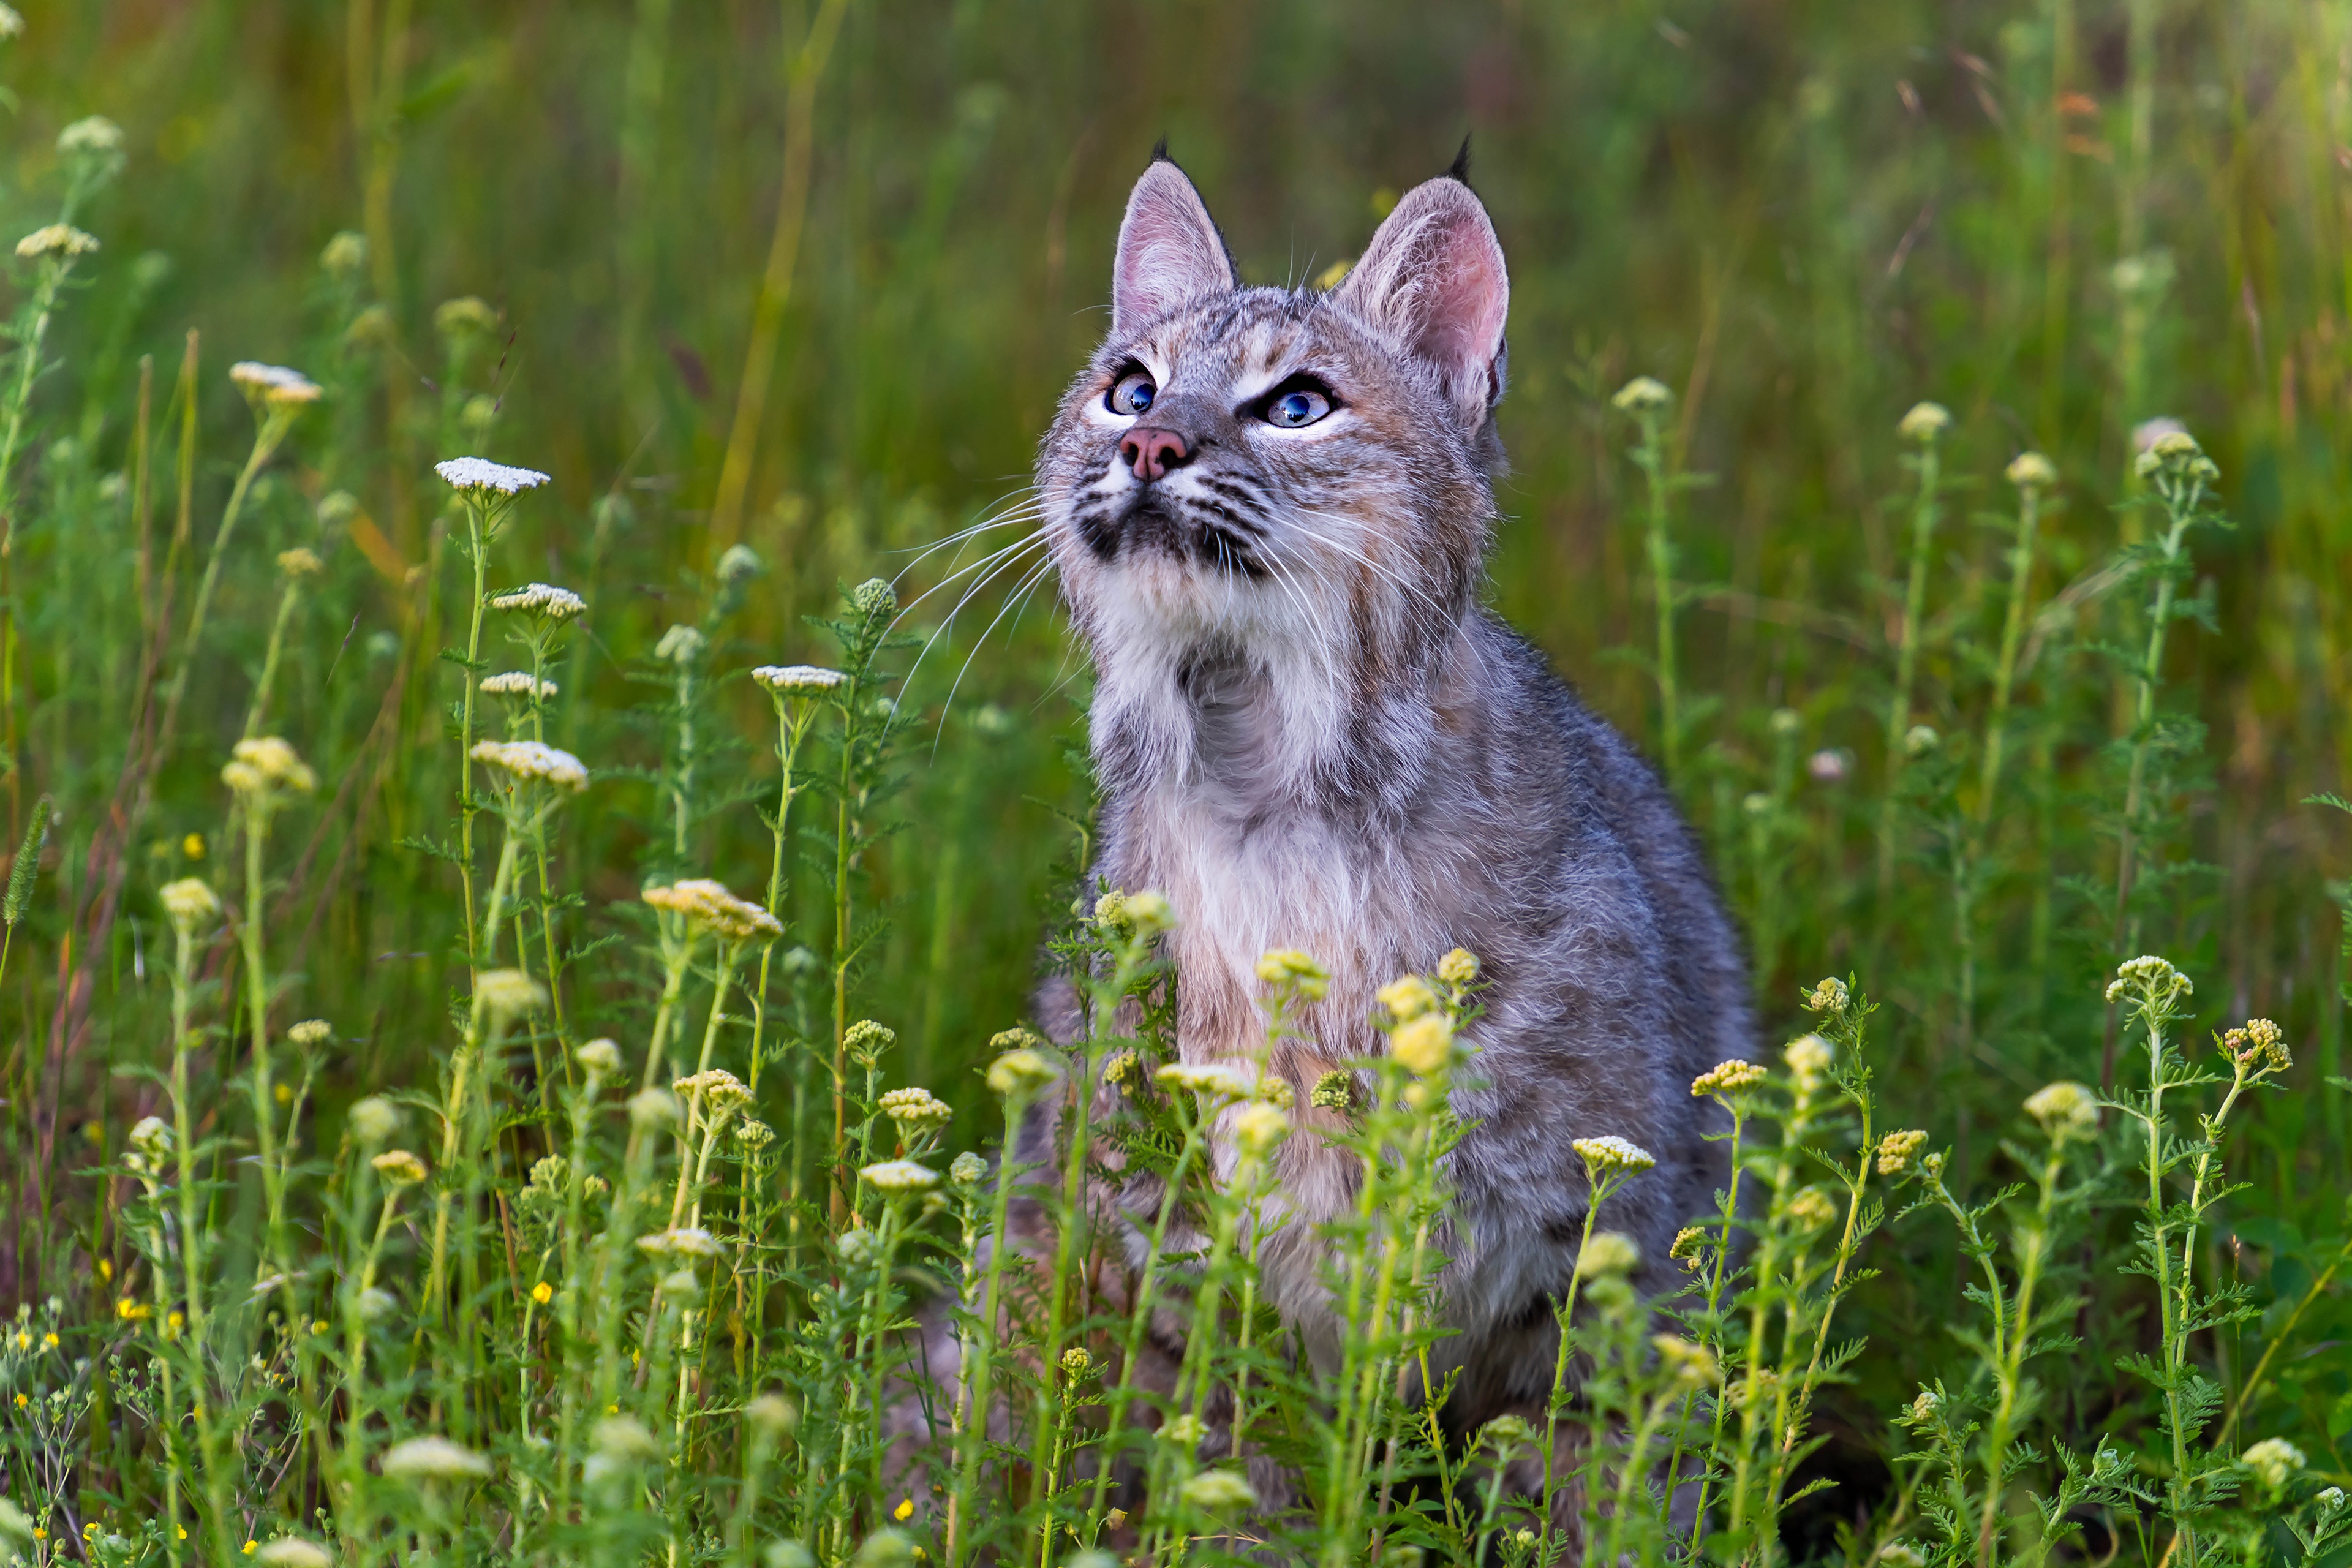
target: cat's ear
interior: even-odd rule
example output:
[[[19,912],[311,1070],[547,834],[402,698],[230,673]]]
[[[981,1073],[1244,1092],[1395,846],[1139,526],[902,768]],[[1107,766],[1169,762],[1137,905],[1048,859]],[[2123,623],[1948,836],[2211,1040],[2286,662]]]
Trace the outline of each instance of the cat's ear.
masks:
[[[1476,428],[1501,395],[1508,282],[1501,247],[1482,203],[1461,179],[1445,176],[1428,181],[1406,194],[1379,228],[1363,255],[1337,290],[1337,300],[1399,346],[1432,366],[1466,424]]]
[[[1233,290],[1238,286],[1237,272],[1223,237],[1192,182],[1160,150],[1131,191],[1119,233],[1113,275],[1113,333],[1128,334],[1199,296]]]

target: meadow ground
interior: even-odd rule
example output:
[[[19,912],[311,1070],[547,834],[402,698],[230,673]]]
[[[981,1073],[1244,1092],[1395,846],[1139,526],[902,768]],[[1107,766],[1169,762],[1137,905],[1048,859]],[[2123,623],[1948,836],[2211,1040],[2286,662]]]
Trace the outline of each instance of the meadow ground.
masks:
[[[285,0],[173,6],[93,2],[2,16],[8,336],[0,348],[0,1562],[929,1563],[1230,1559],[1258,1537],[1303,1561],[1954,1563],[2346,1561],[2352,1549],[2352,1171],[2345,1077],[2347,445],[2352,401],[2352,10],[2263,0],[1641,5],[596,4]],[[1490,597],[1662,765],[1748,932],[1767,1030],[1750,1070],[1702,1080],[1738,1117],[1740,1194],[1685,1236],[1690,1289],[1650,1317],[1595,1242],[1549,1426],[1453,1432],[1425,1397],[1450,1077],[1476,1071],[1475,954],[1392,993],[1390,1051],[1331,1095],[1363,1168],[1363,1209],[1331,1235],[1340,1363],[1303,1364],[1255,1295],[1264,1163],[1297,1106],[1244,1079],[1167,1075],[1160,902],[1087,887],[1086,690],[1021,505],[1032,444],[1097,331],[1119,201],[1163,133],[1258,279],[1336,278],[1400,189],[1444,167],[1465,131],[1512,267],[1510,454]],[[982,1261],[1009,1197],[1002,1130],[1079,1064],[1131,1089],[1107,1139],[1171,1177],[1162,1271],[1107,1296],[1077,1230],[1032,1272]],[[1041,959],[1076,975],[1097,1021],[1074,1062],[1020,1035]],[[1150,1306],[1194,1323],[1199,1352],[1146,1395],[1133,1352]],[[962,1372],[910,1380],[908,1317],[926,1299],[977,1304],[934,1333]],[[1237,1098],[1247,1147],[1223,1186],[1202,1180],[1203,1119]],[[1321,983],[1310,953],[1266,961],[1269,1037]],[[940,1438],[912,1469],[887,1435],[923,1387]],[[1603,1194],[1643,1175],[1641,1152],[1597,1141],[1585,1158]],[[1032,1174],[1067,1214],[1077,1165]]]

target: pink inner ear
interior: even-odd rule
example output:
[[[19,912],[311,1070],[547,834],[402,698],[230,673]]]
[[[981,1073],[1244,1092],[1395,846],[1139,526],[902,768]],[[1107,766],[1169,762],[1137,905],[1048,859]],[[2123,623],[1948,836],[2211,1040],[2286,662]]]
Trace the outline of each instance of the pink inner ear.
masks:
[[[1499,253],[1479,224],[1457,221],[1452,225],[1432,259],[1432,274],[1420,291],[1423,310],[1420,347],[1423,353],[1439,363],[1450,380],[1475,372],[1483,372],[1500,349],[1507,304],[1507,282],[1501,269]]]
[[[1132,192],[1120,232],[1113,278],[1114,331],[1130,331],[1201,295],[1232,289],[1236,284],[1221,237],[1189,180],[1171,163],[1162,162],[1148,169]]]
[[[1341,289],[1341,295],[1402,347],[1437,370],[1448,394],[1470,418],[1481,416],[1494,392],[1492,367],[1501,351],[1508,302],[1507,275],[1499,246],[1476,196],[1454,180],[1441,177],[1410,192],[1376,233],[1362,259]]]

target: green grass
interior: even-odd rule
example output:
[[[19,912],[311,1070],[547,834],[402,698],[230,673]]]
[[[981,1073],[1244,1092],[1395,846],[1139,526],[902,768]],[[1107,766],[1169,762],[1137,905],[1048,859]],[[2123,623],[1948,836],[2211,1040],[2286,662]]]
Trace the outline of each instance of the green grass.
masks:
[[[1302,1372],[1255,1301],[1247,1184],[1195,1193],[1212,1255],[1184,1310],[1223,1325],[1169,1405],[1129,1401],[1131,1315],[1088,1294],[1080,1239],[1034,1277],[976,1261],[1003,1197],[994,1176],[901,1199],[853,1178],[861,1165],[996,1147],[1007,1100],[986,1079],[1046,956],[1096,973],[1095,1065],[1139,1051],[1133,1152],[1198,1174],[1194,1091],[1148,1089],[1166,994],[1142,920],[1088,913],[1083,672],[1040,585],[1016,607],[917,552],[1013,498],[1064,379],[1092,342],[1125,188],[1164,132],[1256,279],[1320,276],[1467,132],[1513,270],[1511,459],[1492,598],[1672,773],[1752,943],[1771,1077],[1739,1100],[1752,1209],[1705,1217],[1673,1353],[1628,1297],[1588,1298],[1584,1460],[1534,1487],[1583,1491],[1599,1551],[1663,1561],[1676,1527],[1642,1502],[1625,1451],[1704,1469],[1710,1559],[2345,1558],[2307,1541],[2323,1486],[2351,1484],[2344,917],[2347,662],[2347,16],[2280,4],[1621,7],[512,5],[56,6],[0,50],[12,104],[0,233],[69,221],[101,247],[13,260],[0,377],[0,786],[12,860],[0,980],[0,1490],[46,1533],[29,1560],[209,1561],[294,1532],[361,1561],[744,1561],[1055,1556],[1206,1531],[1218,1466],[1143,1430],[1235,1387],[1301,1489],[1285,1539],[1303,1557],[1548,1561],[1490,1457],[1533,1434],[1448,1435],[1400,1377],[1427,1349],[1427,1235],[1370,1217],[1335,1236],[1349,1362]],[[878,1447],[907,1310],[941,1287],[1002,1304],[963,1325],[1009,1424],[984,1443],[970,1417],[911,1481]],[[1444,1117],[1393,1058],[1350,1132],[1394,1215],[1441,1204]],[[492,521],[432,473],[468,452],[552,475]],[[640,892],[714,877],[784,925],[736,937]],[[581,795],[463,759],[510,732],[578,755]],[[402,1481],[385,1453],[425,1435],[487,1457],[489,1477]],[[227,367],[250,358],[306,372],[319,401],[249,411]],[[316,778],[265,777],[223,782],[235,743],[280,736]],[[856,674],[837,693],[772,696],[747,671],[809,660]],[[532,581],[583,596],[576,621],[483,608]],[[2177,963],[2194,994],[2106,994],[2139,953]],[[1096,1459],[1117,1450],[1154,1484],[1121,1527]],[[2215,1049],[2217,1031],[2275,1018],[2293,1062]],[[2063,1080],[2112,1101],[2095,1130],[2028,1097]],[[2139,468],[2132,432],[2163,416],[2199,444]],[[698,1213],[724,1258],[640,1250]],[[477,975],[520,965],[547,997],[493,1007]],[[556,683],[540,701],[472,691],[513,668]],[[2275,1436],[2309,1461],[2292,1477],[2235,1458]],[[893,1121],[877,1096],[911,1084],[948,1109]],[[1778,1050],[1812,1027],[1838,1043],[1833,1070]],[[677,1067],[744,1080],[648,1101]],[[1273,966],[1271,1029],[1313,966]],[[368,1162],[397,1146],[429,1168],[406,1188]],[[1153,1002],[1131,1041],[1107,1022],[1121,994]],[[1435,986],[1474,1044],[1475,994]]]

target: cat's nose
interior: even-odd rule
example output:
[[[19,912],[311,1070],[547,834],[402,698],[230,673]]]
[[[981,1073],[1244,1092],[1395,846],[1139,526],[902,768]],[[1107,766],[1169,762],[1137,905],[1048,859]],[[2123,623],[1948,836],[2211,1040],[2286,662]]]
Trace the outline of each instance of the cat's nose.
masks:
[[[1160,427],[1137,427],[1129,430],[1120,443],[1119,453],[1138,479],[1149,483],[1163,479],[1169,472],[1189,461],[1193,450],[1184,437],[1176,431]]]

